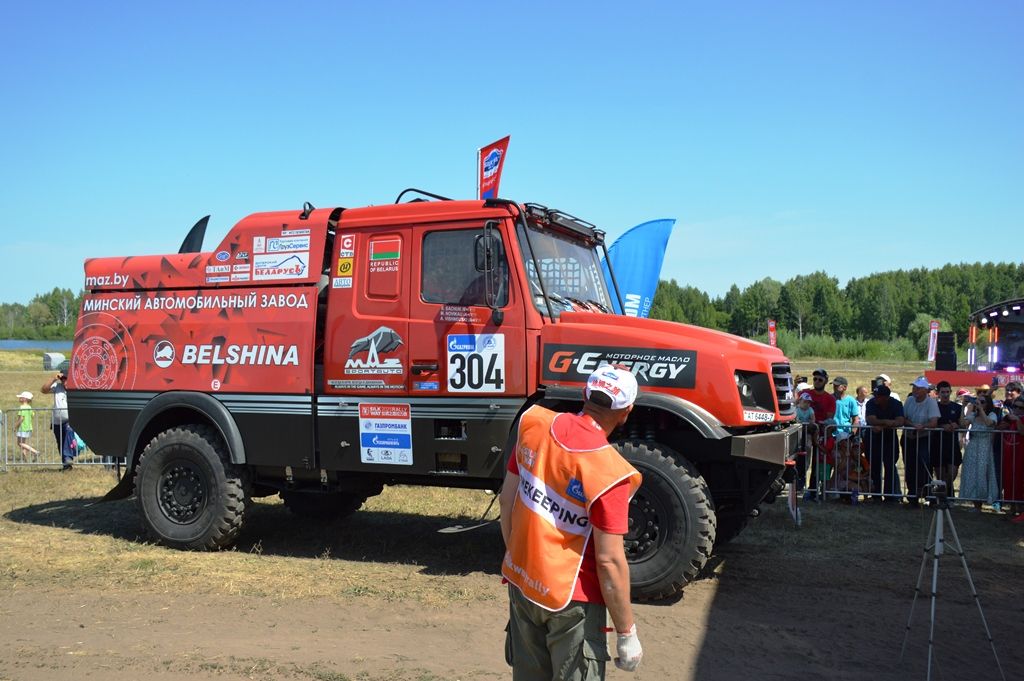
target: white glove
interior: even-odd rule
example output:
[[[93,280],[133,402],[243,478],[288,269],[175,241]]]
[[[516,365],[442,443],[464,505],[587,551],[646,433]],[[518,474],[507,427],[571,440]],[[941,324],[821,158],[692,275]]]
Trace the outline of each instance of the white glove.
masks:
[[[635,622],[626,634],[618,633],[616,649],[618,655],[615,659],[615,664],[619,669],[631,672],[636,670],[640,663],[643,653],[641,645],[636,632]]]

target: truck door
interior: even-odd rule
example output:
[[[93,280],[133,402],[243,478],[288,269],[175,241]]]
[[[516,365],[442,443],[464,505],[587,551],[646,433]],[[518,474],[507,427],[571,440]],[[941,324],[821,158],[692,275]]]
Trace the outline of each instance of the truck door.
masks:
[[[506,250],[509,239],[502,222],[477,221],[429,226],[415,231],[420,257],[414,264],[409,329],[409,396],[414,412],[424,417],[421,424],[414,420],[414,448],[433,452],[433,473],[481,477],[502,477],[502,451],[512,422],[527,394],[525,318],[521,292],[510,274]],[[497,311],[492,311],[487,302],[488,276],[492,295],[497,297]],[[484,262],[485,243],[491,243],[490,266]]]
[[[405,225],[352,229],[340,228],[336,238],[325,324],[323,355],[324,361],[323,394],[318,400],[318,433],[321,467],[331,470],[376,470],[378,461],[360,443],[360,403],[377,404],[398,401],[407,402],[409,370],[409,306],[414,244],[410,240],[411,229]]]

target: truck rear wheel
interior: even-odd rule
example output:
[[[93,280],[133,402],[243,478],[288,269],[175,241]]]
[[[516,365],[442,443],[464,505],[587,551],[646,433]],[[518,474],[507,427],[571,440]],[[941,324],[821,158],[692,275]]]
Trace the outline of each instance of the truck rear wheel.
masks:
[[[673,596],[688,582],[696,577],[710,556],[716,533],[716,517],[707,484],[694,467],[681,456],[664,446],[648,442],[628,441],[614,444],[620,453],[642,473],[643,484],[631,501],[629,511],[629,531],[625,538],[626,553],[630,565],[632,596],[640,600],[653,600]]]
[[[143,452],[135,472],[135,489],[139,507],[151,536],[161,543],[178,549],[213,550],[231,546],[241,529],[247,502],[245,470],[231,464],[224,444],[216,430],[209,426],[190,424],[162,432],[149,443]]]
[[[293,491],[284,491],[280,493],[285,507],[298,516],[305,518],[323,521],[331,521],[341,519],[351,515],[360,508],[368,497],[357,493],[345,492],[334,492],[330,493]]]

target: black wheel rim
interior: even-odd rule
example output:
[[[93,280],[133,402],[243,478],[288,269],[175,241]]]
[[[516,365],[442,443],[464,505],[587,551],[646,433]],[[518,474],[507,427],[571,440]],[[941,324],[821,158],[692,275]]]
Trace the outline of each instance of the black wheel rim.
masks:
[[[641,488],[630,501],[628,518],[629,529],[624,538],[624,546],[627,560],[632,563],[642,562],[652,557],[665,542],[667,535],[670,530],[671,516],[667,507],[656,497],[645,494]]]
[[[159,507],[168,520],[185,526],[195,521],[205,509],[208,497],[206,478],[194,463],[183,460],[176,460],[169,463],[162,472],[158,484],[158,495]]]

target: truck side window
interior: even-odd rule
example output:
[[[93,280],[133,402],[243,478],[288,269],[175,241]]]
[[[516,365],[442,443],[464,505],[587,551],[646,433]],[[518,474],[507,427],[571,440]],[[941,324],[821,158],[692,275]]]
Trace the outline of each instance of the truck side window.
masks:
[[[485,306],[485,274],[476,269],[475,256],[476,239],[480,234],[479,230],[467,229],[463,230],[437,231],[425,234],[423,243],[421,293],[422,300],[429,303]],[[503,307],[508,302],[508,271],[507,262],[499,233],[495,232],[499,244],[499,251],[497,275],[498,280],[497,289],[500,293],[499,306]]]

